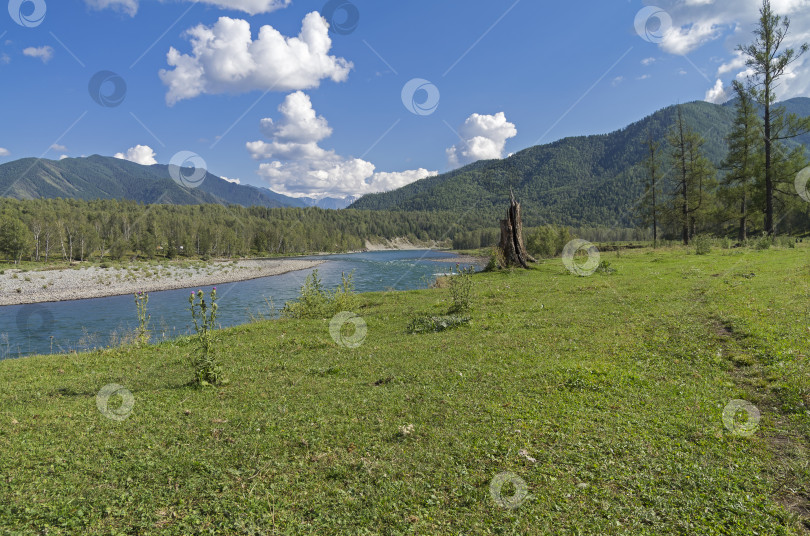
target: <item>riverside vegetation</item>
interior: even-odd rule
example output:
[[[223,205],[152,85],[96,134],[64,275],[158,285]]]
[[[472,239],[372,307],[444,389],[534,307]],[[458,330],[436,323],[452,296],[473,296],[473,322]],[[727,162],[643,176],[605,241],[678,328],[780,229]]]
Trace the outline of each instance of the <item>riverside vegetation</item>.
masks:
[[[806,245],[730,248],[714,243],[704,255],[682,247],[601,253],[615,271],[579,278],[566,270],[559,259],[546,260],[531,269],[473,274],[469,324],[441,333],[406,333],[415,314],[445,315],[454,305],[449,288],[356,295],[352,310],[366,321],[369,333],[360,348],[346,348],[330,338],[328,314],[258,322],[215,332],[217,352],[225,356],[229,385],[195,390],[189,383],[188,359],[198,350],[193,336],[142,348],[136,345],[82,354],[37,356],[0,362],[0,419],[0,526],[10,534],[222,534],[726,534],[803,534],[808,525],[810,406],[808,249]],[[107,418],[96,406],[96,394],[109,383],[129,389],[134,400],[124,421]],[[747,400],[762,412],[751,436],[740,435],[722,419],[724,410],[735,399]],[[499,498],[490,489],[509,475]]]

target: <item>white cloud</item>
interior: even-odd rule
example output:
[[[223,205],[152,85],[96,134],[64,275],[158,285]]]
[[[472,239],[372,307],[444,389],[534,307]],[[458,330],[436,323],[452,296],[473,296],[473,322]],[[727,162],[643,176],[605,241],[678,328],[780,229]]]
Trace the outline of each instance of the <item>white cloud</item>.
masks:
[[[624,78],[623,76],[617,76],[611,81],[613,87],[617,86],[623,82]]]
[[[324,78],[339,82],[346,80],[354,64],[344,59],[328,55],[332,43],[328,33],[328,23],[319,13],[313,12],[304,17],[300,34],[296,37],[286,37],[269,25],[261,26],[256,40],[252,39],[250,23],[244,20],[222,17],[211,27],[199,25],[185,32],[192,43],[192,54],[182,54],[173,47],[167,53],[167,62],[173,69],[160,71],[160,77],[168,89],[165,101],[171,106],[181,100],[193,98],[202,94],[240,93],[257,90],[292,91],[318,87]]]
[[[3,53],[1,54],[0,55],[0,64],[8,64],[11,62],[11,58],[7,53]]]
[[[197,0],[203,3],[215,6],[224,9],[230,9],[242,11],[252,15],[263,13],[268,13],[289,6],[292,0]],[[134,17],[139,7],[139,0],[85,0],[88,7],[99,10],[108,8],[120,11]]]
[[[278,120],[264,119],[260,122],[260,129],[269,141],[261,140],[247,143],[246,147],[255,160],[271,160],[260,164],[258,172],[269,184],[271,189],[282,194],[298,197],[304,196],[315,197],[360,195],[396,189],[423,178],[437,175],[437,172],[421,169],[398,172],[375,172],[375,165],[362,159],[342,157],[333,150],[324,150],[317,143],[333,133],[325,118],[316,114],[308,95],[298,91],[287,96],[279,108],[282,117]]]
[[[149,146],[137,145],[129,149],[128,149],[126,153],[116,153],[113,157],[126,160],[143,165],[152,165],[157,164],[155,157],[155,152]]]
[[[752,33],[758,22],[762,0],[656,0],[655,4],[672,16],[673,25],[659,46],[665,51],[676,54],[690,53],[705,44],[721,37],[727,37],[724,44],[728,52],[728,59],[718,67],[717,78],[743,78],[750,72],[744,64],[744,59],[735,49],[738,44],[750,44],[754,38]],[[772,9],[777,15],[790,17],[791,23],[790,30],[782,49],[789,47],[796,49],[803,43],[810,41],[810,0],[771,0]],[[793,65],[790,71],[781,80],[776,92],[779,100],[806,95],[810,89],[810,59],[805,56]]]
[[[65,159],[69,158],[69,156],[65,154],[61,154],[63,155],[60,155],[59,159],[60,161]]]
[[[231,179],[227,177],[222,176],[220,178],[230,183],[237,184],[237,185],[241,184],[241,180],[237,178],[238,179]]]
[[[48,46],[44,46],[40,47],[30,47],[26,48],[22,51],[25,56],[42,59],[43,63],[47,63],[53,56],[54,51],[52,47]]]
[[[0,157],[5,157],[10,156],[11,152],[7,149],[2,147],[0,147]]]
[[[649,57],[642,60],[641,59],[641,64],[645,66],[648,66],[654,63],[657,60],[653,57]]]
[[[50,149],[59,152],[65,152],[68,150],[66,146],[59,144],[54,144],[50,146]]]
[[[647,74],[645,74],[638,77],[637,76],[637,80],[645,80],[651,78],[651,75]]]
[[[446,150],[450,168],[480,160],[497,159],[502,159],[506,141],[518,134],[515,125],[507,121],[504,113],[500,112],[494,115],[482,115],[475,113],[471,115],[459,129],[459,134],[465,143],[451,147]]]
[[[735,52],[735,57],[728,62],[724,63],[719,67],[717,72],[717,76],[721,76],[730,72],[734,71],[738,71],[746,66],[746,57],[739,52]]]
[[[84,0],[87,6],[92,9],[100,10],[108,8],[119,11],[134,17],[138,9],[138,0]]]
[[[684,55],[689,53],[707,43],[720,37],[723,31],[723,27],[718,19],[710,19],[695,22],[681,27],[672,27],[664,36],[664,38],[660,45],[664,51],[671,54]]]
[[[705,97],[705,101],[717,104],[722,104],[728,100],[728,96],[724,88],[722,80],[718,79],[716,82],[715,86],[707,91]]]

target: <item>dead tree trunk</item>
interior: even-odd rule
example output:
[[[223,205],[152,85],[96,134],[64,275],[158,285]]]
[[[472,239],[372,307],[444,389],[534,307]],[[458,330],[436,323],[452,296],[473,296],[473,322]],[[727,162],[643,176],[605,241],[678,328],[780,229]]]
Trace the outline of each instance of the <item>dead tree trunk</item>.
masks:
[[[499,247],[503,254],[504,261],[507,266],[520,266],[524,268],[528,268],[528,262],[536,262],[536,260],[529,255],[524,245],[521,213],[520,204],[515,200],[513,192],[510,192],[511,201],[506,220],[500,220],[501,234],[501,238]]]

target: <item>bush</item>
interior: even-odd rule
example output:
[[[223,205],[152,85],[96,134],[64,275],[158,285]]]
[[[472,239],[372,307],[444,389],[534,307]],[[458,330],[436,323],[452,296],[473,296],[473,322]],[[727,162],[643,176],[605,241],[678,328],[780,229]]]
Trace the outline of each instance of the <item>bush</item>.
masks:
[[[783,235],[778,237],[774,241],[775,245],[785,248],[796,248],[796,239],[792,237]]]
[[[710,253],[712,248],[712,241],[709,235],[702,234],[696,236],[693,241],[695,248],[695,253],[698,255],[705,255]]]
[[[406,329],[407,332],[412,334],[419,333],[428,333],[439,332],[458,327],[469,323],[471,319],[469,316],[453,316],[455,315],[439,316],[421,315],[412,319]]]
[[[773,244],[773,238],[765,234],[754,243],[755,250],[767,250],[771,248]]]
[[[492,249],[488,263],[483,271],[487,272],[491,272],[496,271],[500,269],[506,265],[503,252],[498,246],[492,247]]]
[[[611,267],[611,263],[605,260],[601,260],[596,270],[598,272],[607,275],[614,274],[617,270]]]
[[[474,272],[474,267],[462,268],[457,264],[455,270],[449,280],[449,286],[453,304],[449,311],[450,314],[469,311],[471,307],[472,279],[472,275]]]
[[[138,320],[138,326],[136,334],[136,345],[147,344],[151,337],[151,332],[149,329],[149,323],[151,316],[148,312],[147,307],[149,298],[148,293],[139,292],[134,295]]]
[[[281,315],[286,318],[299,319],[314,319],[331,317],[342,311],[351,311],[359,306],[359,300],[354,293],[353,272],[347,275],[342,273],[342,285],[332,291],[325,289],[316,269],[307,276],[301,290],[299,300],[287,302],[282,309]]]
[[[555,257],[561,254],[564,248],[573,238],[568,228],[549,225],[538,227],[527,233],[526,247],[528,252],[533,256],[550,258]]]
[[[197,336],[198,352],[193,361],[195,376],[195,383],[200,386],[224,384],[228,382],[223,378],[223,371],[215,356],[212,332],[215,328],[216,319],[218,310],[216,288],[215,286],[210,294],[210,305],[206,302],[204,292],[200,289],[197,294],[192,291],[189,301],[192,318]]]

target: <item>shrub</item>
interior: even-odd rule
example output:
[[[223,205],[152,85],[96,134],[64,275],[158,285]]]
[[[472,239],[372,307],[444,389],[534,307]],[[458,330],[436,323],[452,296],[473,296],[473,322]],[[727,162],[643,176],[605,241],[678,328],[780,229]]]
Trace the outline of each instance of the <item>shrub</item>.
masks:
[[[555,257],[561,254],[564,248],[573,238],[568,228],[549,225],[538,227],[527,233],[526,248],[530,255],[549,258]]]
[[[148,324],[151,317],[148,313],[147,308],[148,300],[149,298],[147,293],[139,292],[134,295],[138,320],[138,326],[136,334],[136,344],[148,344],[152,334],[148,328]]]
[[[472,279],[472,275],[474,272],[474,267],[462,268],[457,264],[455,270],[449,280],[449,286],[453,304],[449,311],[450,314],[469,311],[471,307]]]
[[[755,242],[754,246],[756,250],[767,250],[771,248],[773,244],[773,238],[765,234]]]
[[[614,274],[617,270],[611,267],[611,263],[605,260],[601,260],[596,270],[598,272],[607,275]]]
[[[796,244],[796,239],[792,237],[783,235],[778,237],[774,239],[774,243],[780,247],[787,248],[795,248]]]
[[[458,327],[469,323],[471,319],[469,316],[453,316],[455,315],[440,316],[420,315],[412,319],[406,329],[407,332],[412,334],[417,333],[424,333],[439,332]]]
[[[196,384],[202,386],[228,383],[224,380],[222,369],[215,356],[212,332],[214,331],[218,308],[215,286],[210,294],[210,307],[206,301],[204,292],[200,290],[196,294],[192,291],[189,301],[192,318],[196,333],[197,353],[194,357],[193,364]]]
[[[712,241],[709,235],[701,234],[694,238],[695,253],[698,255],[705,255],[710,253],[712,248]]]
[[[347,275],[343,272],[341,285],[333,291],[325,289],[316,269],[307,276],[301,290],[299,300],[287,302],[284,306],[281,313],[283,317],[295,319],[314,319],[331,317],[342,311],[351,311],[359,306],[359,301],[354,291],[353,272]]]

